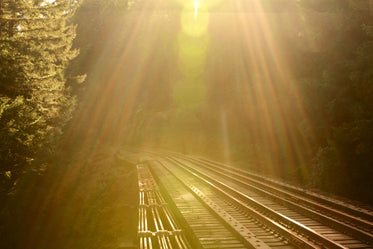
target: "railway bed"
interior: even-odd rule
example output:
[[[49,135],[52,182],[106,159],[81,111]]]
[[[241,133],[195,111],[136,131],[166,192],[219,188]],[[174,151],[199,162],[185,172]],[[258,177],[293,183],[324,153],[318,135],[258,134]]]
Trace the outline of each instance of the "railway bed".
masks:
[[[338,209],[333,205],[327,205],[327,201],[319,203],[314,199],[289,190],[287,185],[283,188],[270,180],[259,180],[260,176],[250,177],[250,173],[242,170],[203,159],[180,155],[170,154],[168,156],[152,153],[147,161],[138,165],[140,197],[139,214],[139,248],[228,248],[281,248],[285,249],[296,248],[349,248],[372,249],[373,238],[369,213],[363,210],[363,216],[356,215],[358,208],[352,208],[352,212],[346,207]],[[316,205],[314,208],[309,200]]]
[[[192,170],[196,170],[202,173],[217,177],[234,184],[232,185],[236,188],[241,188],[243,192],[247,192],[250,196],[262,196],[275,202],[312,218],[323,222],[337,229],[341,230],[370,244],[373,244],[373,213],[369,210],[367,210],[333,200],[333,199],[318,195],[308,191],[303,191],[292,186],[278,183],[270,179],[239,169],[225,165],[215,164],[211,162],[206,163],[198,160],[187,158],[173,158],[172,160]]]

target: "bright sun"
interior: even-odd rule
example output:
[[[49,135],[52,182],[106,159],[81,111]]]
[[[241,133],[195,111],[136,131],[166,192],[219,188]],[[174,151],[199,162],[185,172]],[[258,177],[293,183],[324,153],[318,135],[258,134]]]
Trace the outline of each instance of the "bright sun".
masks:
[[[194,8],[194,18],[197,18],[198,8],[200,4],[200,2],[199,1],[195,1],[193,2]]]

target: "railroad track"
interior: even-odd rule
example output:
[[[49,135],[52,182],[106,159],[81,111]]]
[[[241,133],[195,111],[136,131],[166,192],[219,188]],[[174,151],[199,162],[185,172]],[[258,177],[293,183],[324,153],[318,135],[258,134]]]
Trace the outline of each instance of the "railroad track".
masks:
[[[159,196],[165,196],[169,205],[168,212],[178,225],[178,235],[182,234],[186,245],[191,246],[186,248],[372,248],[372,237],[368,211],[364,211],[359,217],[355,214],[359,211],[356,207],[352,211],[344,212],[332,205],[310,198],[317,208],[305,203],[309,198],[304,195],[296,197],[295,191],[291,192],[288,186],[281,188],[279,183],[275,184],[270,180],[266,181],[255,175],[250,177],[250,173],[245,171],[202,159],[182,156],[157,156],[152,156],[159,159],[148,161],[149,173],[153,178],[153,185],[159,186]],[[139,248],[184,248],[182,247],[161,247],[159,242],[153,247],[143,247],[144,242]],[[141,232],[139,228],[139,235],[145,234],[149,237],[156,237],[154,232]],[[168,235],[174,236],[175,232],[172,232]],[[158,232],[163,229],[154,229]],[[350,218],[345,218],[342,213]],[[139,236],[143,238],[147,236]]]
[[[303,202],[304,203],[312,201],[325,206],[339,211],[344,214],[349,214],[341,217],[344,219],[356,224],[356,226],[360,226],[365,230],[372,231],[373,229],[372,225],[373,219],[373,210],[362,207],[357,207],[356,205],[347,203],[345,201],[335,199],[310,191],[274,180],[255,173],[225,164],[213,161],[203,158],[188,156],[180,156],[180,154],[175,154],[181,159],[183,159],[198,165],[207,166],[218,170],[222,170],[233,175],[246,176],[241,179],[248,180],[253,183],[263,186],[267,185],[266,188],[286,196],[286,191],[291,195],[295,195],[299,202]],[[282,189],[284,193],[280,193]],[[347,216],[353,216],[350,218]]]
[[[139,214],[138,226],[139,248],[143,249],[162,248],[167,249],[172,248],[187,249],[192,248],[185,236],[184,232],[176,221],[168,205],[163,196],[160,192],[158,186],[148,168],[146,165],[141,164],[137,166],[139,185]]]
[[[192,184],[186,179],[188,183],[181,181],[180,177],[175,177],[174,173],[167,168],[167,162],[152,161],[149,166],[153,176],[159,184],[162,194],[168,196],[164,198],[172,201],[172,212],[184,229],[184,234],[189,234],[189,241],[191,241],[191,248],[229,248],[233,249],[254,248],[270,248],[274,247],[287,248],[298,248],[289,244],[288,240],[283,238],[281,235],[267,228],[246,213],[238,213],[228,200],[217,198],[216,192],[207,190],[211,187],[202,182]],[[140,248],[146,248],[141,246],[140,242]],[[241,218],[246,215],[245,219]]]
[[[191,165],[198,166],[200,170],[204,170],[210,174],[218,175],[236,183],[248,189],[251,189],[282,204],[292,208],[296,208],[306,214],[318,219],[328,222],[337,228],[339,227],[345,231],[366,241],[372,243],[373,225],[373,213],[372,211],[356,207],[330,198],[297,188],[293,186],[274,181],[271,179],[237,168],[203,159],[196,159],[188,157],[173,159],[185,166]],[[340,225],[334,221],[339,221]]]

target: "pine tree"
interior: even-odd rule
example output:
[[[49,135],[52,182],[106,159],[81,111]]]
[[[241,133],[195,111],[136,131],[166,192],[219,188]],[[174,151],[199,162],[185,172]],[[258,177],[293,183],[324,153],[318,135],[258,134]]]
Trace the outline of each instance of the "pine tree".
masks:
[[[0,151],[0,173],[2,181],[2,191],[7,192],[23,172],[30,169],[33,164],[33,170],[40,170],[44,167],[42,162],[35,163],[38,154],[42,153],[47,155],[53,153],[55,140],[61,133],[62,128],[72,115],[75,99],[71,94],[65,74],[69,61],[77,55],[78,51],[72,49],[72,42],[75,36],[76,27],[69,22],[79,4],[78,0],[65,1],[61,0],[52,1],[32,0],[2,0],[1,4],[0,33],[0,138],[1,142]]]

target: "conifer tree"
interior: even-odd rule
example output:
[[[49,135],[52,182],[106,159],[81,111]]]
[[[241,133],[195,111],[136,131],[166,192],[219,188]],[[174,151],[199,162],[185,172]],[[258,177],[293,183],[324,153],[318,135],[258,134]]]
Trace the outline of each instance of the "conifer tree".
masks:
[[[72,49],[72,42],[75,36],[75,27],[69,21],[79,4],[79,0],[58,0],[54,1],[32,0],[2,0],[1,5],[0,28],[0,138],[1,142],[0,149],[0,174],[2,191],[7,192],[22,173],[30,169],[41,170],[44,166],[42,162],[35,163],[38,154],[47,155],[53,153],[55,140],[61,134],[61,130],[72,114],[75,101],[68,86],[68,82],[65,76],[65,71],[69,61],[77,55],[78,51]],[[80,77],[70,78],[70,83]]]

